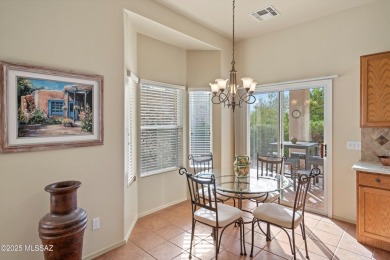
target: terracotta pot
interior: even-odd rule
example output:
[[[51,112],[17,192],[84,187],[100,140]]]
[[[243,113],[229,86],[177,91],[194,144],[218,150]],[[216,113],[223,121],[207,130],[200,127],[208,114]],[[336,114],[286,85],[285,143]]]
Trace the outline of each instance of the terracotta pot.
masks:
[[[83,237],[85,229],[87,225],[87,214],[85,210],[77,207],[77,189],[81,186],[81,182],[77,181],[64,181],[51,184],[45,187],[45,191],[50,192],[50,212],[41,218],[39,225],[39,235],[45,249],[50,249],[44,251],[44,256],[46,260],[63,259],[71,260],[82,259]]]

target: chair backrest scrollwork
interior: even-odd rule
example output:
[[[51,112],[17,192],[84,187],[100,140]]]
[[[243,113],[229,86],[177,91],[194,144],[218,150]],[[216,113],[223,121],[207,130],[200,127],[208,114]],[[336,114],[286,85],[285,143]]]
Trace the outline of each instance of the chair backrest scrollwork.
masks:
[[[310,190],[311,179],[314,178],[320,174],[321,172],[319,168],[312,168],[309,175],[303,174],[300,175],[298,181],[298,185],[295,197],[293,211],[293,224],[297,214],[295,213],[300,213],[299,216],[303,216],[305,208],[306,199],[309,188]]]
[[[202,171],[207,171],[213,169],[213,157],[212,153],[207,153],[209,154],[191,154],[187,157],[190,161],[191,165],[194,169],[194,174],[196,174]]]
[[[196,176],[190,173],[183,166],[179,170],[179,174],[181,175],[185,174],[187,179],[187,183],[189,188],[190,198],[191,196],[192,211],[193,215],[198,208],[204,208],[209,210],[215,212],[216,218],[216,223],[218,223],[217,198],[216,194],[215,181],[214,175],[207,175],[207,177]]]
[[[265,157],[258,155],[257,158],[257,177],[259,177],[259,175],[264,176],[270,176],[274,177],[274,176],[282,174],[282,173],[284,166],[285,157]]]

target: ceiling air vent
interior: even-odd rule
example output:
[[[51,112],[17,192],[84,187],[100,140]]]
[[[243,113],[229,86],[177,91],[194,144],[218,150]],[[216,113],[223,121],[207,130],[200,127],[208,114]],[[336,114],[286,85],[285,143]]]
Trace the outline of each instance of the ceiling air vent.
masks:
[[[280,15],[278,11],[272,6],[272,5],[268,7],[257,11],[250,14],[253,17],[259,21],[263,21],[269,19],[273,17],[278,16]]]

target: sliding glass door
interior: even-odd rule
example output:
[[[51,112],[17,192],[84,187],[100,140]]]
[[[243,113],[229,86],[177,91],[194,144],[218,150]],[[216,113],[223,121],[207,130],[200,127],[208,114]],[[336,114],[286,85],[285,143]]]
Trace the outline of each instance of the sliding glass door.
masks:
[[[329,197],[331,188],[328,184],[331,174],[331,168],[328,162],[331,150],[329,146],[331,135],[331,109],[325,110],[331,103],[331,79],[330,81],[296,83],[292,84],[281,84],[273,87],[263,88],[255,93],[257,101],[249,107],[249,122],[250,148],[251,168],[257,168],[257,156],[268,157],[286,156],[284,174],[291,179],[293,184],[290,188],[282,192],[282,203],[292,205],[296,188],[296,177],[302,174],[309,174],[312,167],[320,167],[321,175],[314,179],[308,194],[307,210],[325,215],[329,215]]]
[[[278,146],[273,144],[279,143],[280,135],[280,109],[279,92],[268,92],[266,93],[255,93],[256,101],[254,105],[250,105],[250,113],[249,117],[250,123],[250,155],[252,167],[256,167],[256,161],[257,155],[266,156],[278,156]]]

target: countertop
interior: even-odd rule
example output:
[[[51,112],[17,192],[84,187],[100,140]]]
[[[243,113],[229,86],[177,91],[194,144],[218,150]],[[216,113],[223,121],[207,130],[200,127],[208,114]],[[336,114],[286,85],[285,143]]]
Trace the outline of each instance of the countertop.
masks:
[[[384,166],[381,162],[365,161],[358,161],[357,163],[352,166],[352,169],[357,171],[361,171],[374,173],[389,174],[390,176],[390,166]]]

